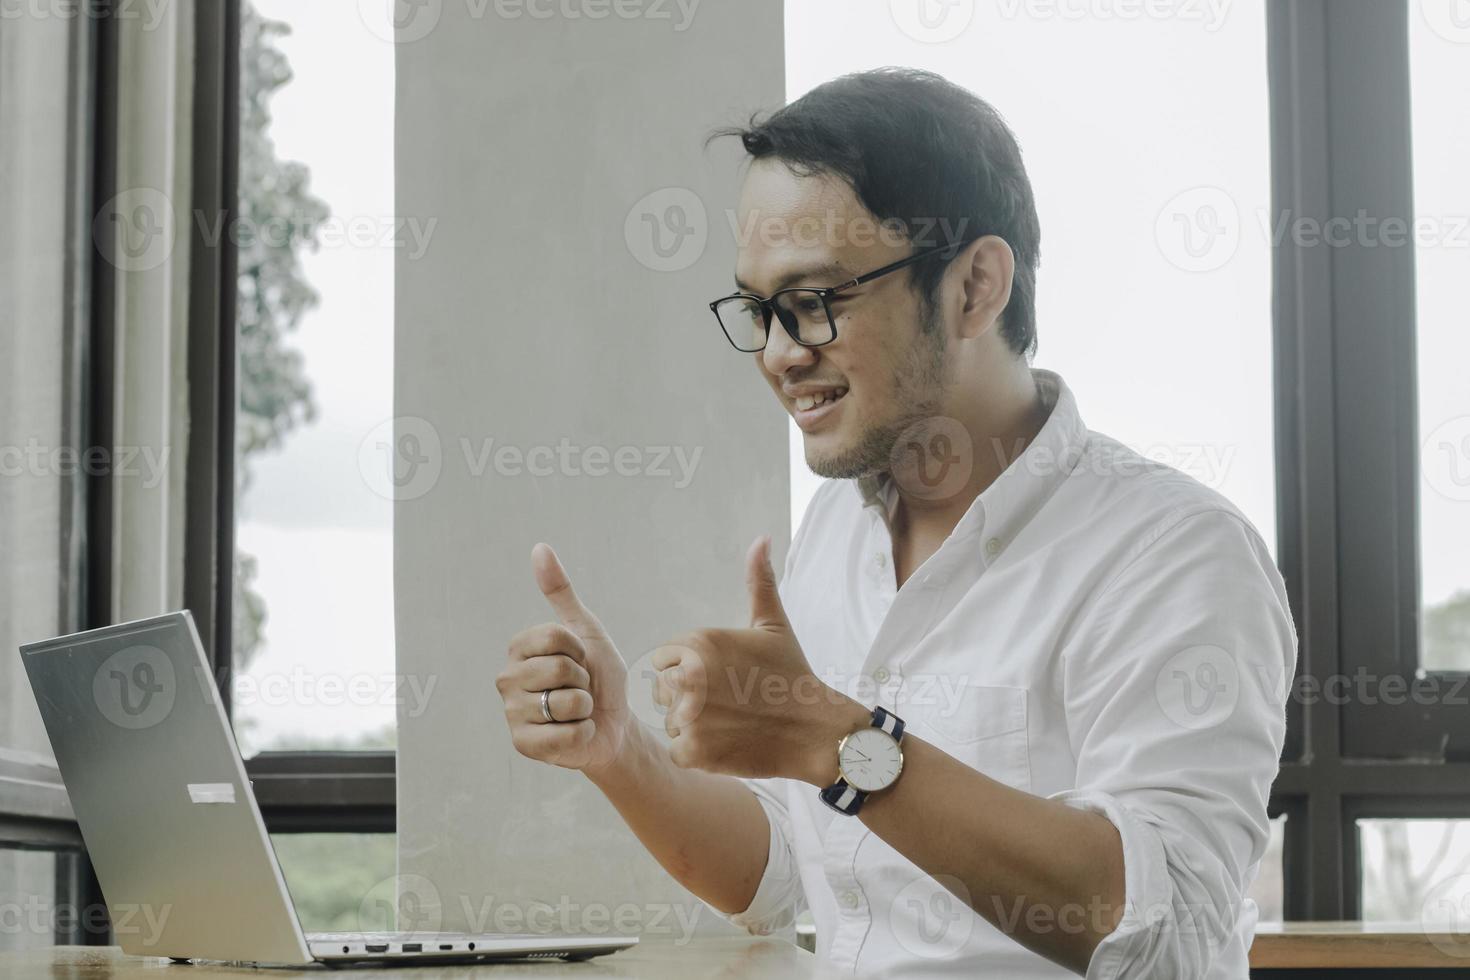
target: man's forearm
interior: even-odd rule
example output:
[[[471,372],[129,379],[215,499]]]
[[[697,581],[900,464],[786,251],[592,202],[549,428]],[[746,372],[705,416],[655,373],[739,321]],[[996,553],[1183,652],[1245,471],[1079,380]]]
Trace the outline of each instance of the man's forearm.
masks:
[[[1027,948],[1083,974],[1095,946],[1118,925],[1124,899],[1122,848],[1117,831],[1106,818],[1017,790],[975,771],[927,742],[906,736],[904,773],[893,787],[870,797],[858,817],[877,835],[972,906],[976,912]]]
[[[736,777],[680,768],[671,761],[665,747],[634,726],[617,762],[587,775],[609,799],[645,847],[676,880],[712,906],[728,914],[744,911],[753,899],[767,863],[770,829],[765,813],[754,793]]]

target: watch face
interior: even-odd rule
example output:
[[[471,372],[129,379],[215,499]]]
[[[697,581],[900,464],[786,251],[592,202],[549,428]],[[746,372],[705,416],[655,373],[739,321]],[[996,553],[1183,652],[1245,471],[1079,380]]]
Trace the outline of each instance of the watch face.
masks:
[[[843,777],[849,785],[866,792],[884,789],[897,779],[902,766],[902,754],[898,743],[891,735],[878,728],[870,727],[851,733],[842,741],[839,751],[839,767]]]

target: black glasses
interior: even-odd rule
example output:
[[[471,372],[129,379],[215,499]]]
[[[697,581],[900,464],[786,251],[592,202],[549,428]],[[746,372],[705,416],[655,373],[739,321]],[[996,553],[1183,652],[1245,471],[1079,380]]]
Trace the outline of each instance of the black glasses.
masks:
[[[795,343],[808,347],[822,346],[836,340],[837,330],[829,299],[835,295],[936,255],[951,259],[970,242],[959,242],[924,250],[835,286],[823,288],[797,287],[782,289],[765,299],[748,293],[736,293],[716,300],[709,304],[729,342],[740,352],[759,352],[766,347],[773,313]]]

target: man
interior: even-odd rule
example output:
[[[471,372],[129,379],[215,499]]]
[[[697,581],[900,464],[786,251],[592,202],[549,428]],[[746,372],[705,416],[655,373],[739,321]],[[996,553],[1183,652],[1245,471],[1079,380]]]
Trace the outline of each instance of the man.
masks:
[[[1284,738],[1284,697],[1294,669],[1295,636],[1282,583],[1260,535],[1222,496],[1085,428],[1071,392],[1056,374],[1031,368],[1040,227],[1015,138],[987,103],[929,73],[894,69],[844,76],[738,133],[752,159],[740,196],[737,292],[712,304],[726,336],[754,365],[803,432],[807,464],[824,478],[790,550],[779,594],[763,537],[748,555],[751,628],[703,630],[675,639],[654,656],[671,742],[667,748],[630,717],[623,660],[546,545],[533,550],[534,574],[559,621],[517,634],[498,682],[515,746],[525,756],[585,772],[666,870],[711,906],[756,934],[788,926],[800,902],[812,910],[820,957],[842,972],[904,976],[1244,978],[1257,909],[1245,895],[1268,843],[1267,799]]]

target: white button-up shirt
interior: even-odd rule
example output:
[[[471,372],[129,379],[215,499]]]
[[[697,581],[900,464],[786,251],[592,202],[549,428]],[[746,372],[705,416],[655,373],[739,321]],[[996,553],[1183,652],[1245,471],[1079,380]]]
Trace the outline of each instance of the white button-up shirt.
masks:
[[[816,493],[789,552],[780,595],[817,676],[869,706],[881,704],[904,719],[908,730],[989,777],[1026,792],[1105,815],[1121,832],[1126,882],[1125,919],[1095,950],[1086,977],[1244,978],[1258,909],[1246,895],[1268,843],[1267,801],[1285,736],[1285,704],[1295,664],[1296,638],[1283,583],[1264,542],[1248,520],[1220,494],[1085,427],[1069,390],[1056,374],[1036,369],[1035,377],[1052,411],[1037,437],[975,501],[939,549],[897,589],[889,526],[895,495],[891,481],[828,481]],[[756,934],[785,929],[804,903],[815,921],[818,955],[838,972],[903,977],[1054,978],[1073,974],[1018,945],[855,819],[830,811],[805,782],[749,779],[768,817],[771,835],[766,869],[749,909],[728,918]],[[1089,913],[1081,897],[1077,909],[1055,911],[1060,929]],[[1027,907],[1001,901],[1002,915],[1019,916]]]

